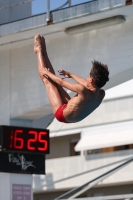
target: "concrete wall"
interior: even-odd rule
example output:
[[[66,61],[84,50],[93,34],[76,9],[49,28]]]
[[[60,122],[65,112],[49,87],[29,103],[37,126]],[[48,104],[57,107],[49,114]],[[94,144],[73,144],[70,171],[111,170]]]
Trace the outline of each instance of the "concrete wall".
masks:
[[[0,124],[3,125],[9,125],[10,123],[10,103],[11,91],[11,87],[10,82],[11,84],[10,75],[10,52],[8,51],[4,52],[1,52],[0,55]]]
[[[50,154],[46,155],[46,159],[56,158],[65,157],[69,157],[70,155],[70,145],[71,141],[76,140],[74,141],[79,141],[80,137],[80,133],[78,134],[70,135],[62,137],[56,137],[56,136],[50,139]]]
[[[14,21],[28,17],[30,17],[32,12],[31,7],[31,2],[29,3],[18,5],[10,8],[4,9],[5,8],[4,7],[8,6],[22,2],[24,1],[20,0],[0,0],[0,8],[3,8],[1,11],[0,9],[0,24],[8,23],[12,21]]]
[[[53,190],[57,189],[62,190],[62,189],[78,187],[78,186],[83,184],[110,170],[123,163],[125,158],[126,159],[132,157],[133,151],[133,150],[123,150],[125,151],[120,151],[109,153],[100,154],[84,156],[76,156],[65,158],[52,159],[46,160],[46,176],[34,176],[34,186],[35,192],[45,190]],[[98,186],[102,187],[114,185],[129,184],[133,183],[133,162],[130,163],[104,180],[101,181],[98,185]],[[59,181],[56,183],[57,180],[61,180],[63,181]],[[122,162],[117,162],[120,161]]]
[[[11,63],[10,61],[11,67],[11,116],[12,118],[18,116],[22,113],[27,113],[27,111],[35,110],[39,107],[41,107],[44,103],[45,101],[46,105],[49,102],[47,97],[45,87],[44,89],[43,84],[39,77],[37,69],[37,60],[36,56],[33,52],[33,45],[32,47],[31,45],[24,48],[20,48],[12,50],[11,53]],[[43,107],[40,111],[43,109],[43,111],[44,111]]]

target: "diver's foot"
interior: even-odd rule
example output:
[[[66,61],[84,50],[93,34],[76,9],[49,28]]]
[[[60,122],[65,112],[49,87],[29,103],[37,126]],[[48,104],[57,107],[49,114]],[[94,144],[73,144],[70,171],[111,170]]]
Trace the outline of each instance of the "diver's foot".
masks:
[[[42,36],[39,34],[37,34],[34,38],[34,52],[37,53],[41,51],[43,51],[42,38],[41,40]]]
[[[46,52],[46,48],[45,39],[41,34],[41,42],[43,50],[44,55]]]

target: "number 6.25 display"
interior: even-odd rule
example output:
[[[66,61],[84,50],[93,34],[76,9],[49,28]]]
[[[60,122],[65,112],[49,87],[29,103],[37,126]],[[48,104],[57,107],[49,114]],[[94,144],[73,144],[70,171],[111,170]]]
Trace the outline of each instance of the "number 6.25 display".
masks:
[[[45,129],[46,130],[42,129],[28,128],[23,127],[5,126],[0,126],[0,147],[1,151],[10,152],[19,152],[28,153],[41,154],[45,154],[49,153],[49,130]]]

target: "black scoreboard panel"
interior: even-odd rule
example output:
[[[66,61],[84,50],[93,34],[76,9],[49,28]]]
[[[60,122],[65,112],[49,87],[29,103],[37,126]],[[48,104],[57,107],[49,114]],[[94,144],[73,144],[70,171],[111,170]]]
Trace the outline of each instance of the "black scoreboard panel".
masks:
[[[45,129],[27,128],[23,127],[7,126],[0,126],[0,150],[3,152],[18,152],[30,154],[48,154],[49,152],[50,145],[49,144],[49,130]]]
[[[45,174],[45,156],[43,155],[35,155],[19,153],[14,153],[0,152],[0,172],[9,173],[29,174]]]

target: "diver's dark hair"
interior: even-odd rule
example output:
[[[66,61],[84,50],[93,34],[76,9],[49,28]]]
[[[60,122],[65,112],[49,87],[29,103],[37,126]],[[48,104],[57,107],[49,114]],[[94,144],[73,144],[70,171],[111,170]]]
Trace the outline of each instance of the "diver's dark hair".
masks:
[[[99,62],[94,60],[92,63],[92,68],[90,74],[90,76],[94,79],[95,83],[95,85],[99,88],[103,87],[106,83],[108,80],[109,82],[109,75],[108,66],[103,64]]]

